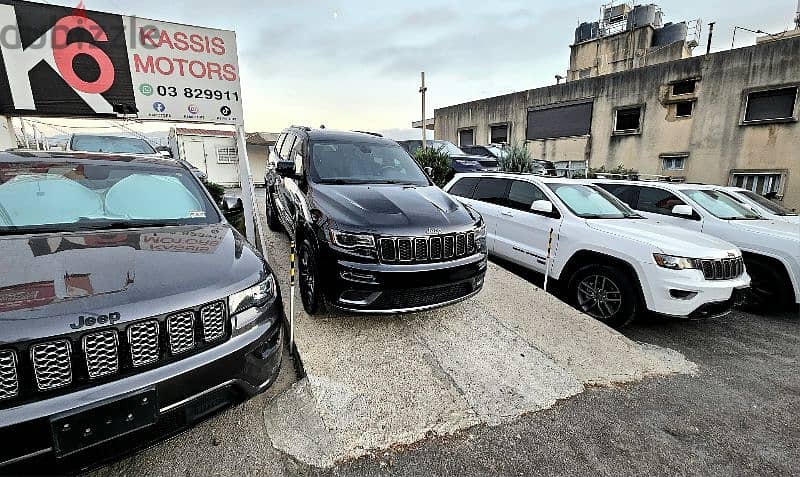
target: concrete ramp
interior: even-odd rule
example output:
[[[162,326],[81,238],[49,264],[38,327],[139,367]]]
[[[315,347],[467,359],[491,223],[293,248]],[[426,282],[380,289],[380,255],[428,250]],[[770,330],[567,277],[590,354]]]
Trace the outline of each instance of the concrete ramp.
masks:
[[[554,298],[523,279],[490,263],[484,290],[476,297],[451,307],[405,316],[350,316],[334,314],[309,318],[299,305],[295,319],[295,339],[307,376],[274,400],[265,409],[266,429],[274,447],[302,462],[322,468],[378,450],[412,443],[432,434],[447,434],[482,423],[494,425],[546,408],[583,391],[584,386],[632,382],[650,376],[695,372],[695,365],[675,351],[636,343]],[[280,280],[288,309],[288,241],[284,235],[268,234],[269,258]]]

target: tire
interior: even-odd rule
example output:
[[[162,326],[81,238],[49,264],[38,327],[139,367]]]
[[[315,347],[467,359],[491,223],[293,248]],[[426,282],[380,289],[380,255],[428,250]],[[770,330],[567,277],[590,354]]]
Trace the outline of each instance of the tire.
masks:
[[[745,263],[747,271],[751,278],[751,284],[746,293],[745,298],[744,308],[751,312],[776,311],[787,309],[794,301],[794,293],[789,276],[784,272],[780,263],[771,263],[762,259],[754,258],[746,258]]]
[[[306,238],[301,245],[298,251],[299,288],[302,302],[305,310],[309,315],[313,315],[324,312],[326,308],[321,287],[320,277],[315,249],[311,243]]]
[[[629,273],[615,266],[594,264],[580,268],[571,277],[568,288],[568,297],[570,302],[575,308],[612,327],[617,328],[625,326],[633,320],[640,306],[639,289],[637,283],[630,277]]]
[[[278,217],[275,209],[274,200],[268,189],[266,193],[267,222],[268,228],[273,231],[278,232],[282,231],[283,228]]]

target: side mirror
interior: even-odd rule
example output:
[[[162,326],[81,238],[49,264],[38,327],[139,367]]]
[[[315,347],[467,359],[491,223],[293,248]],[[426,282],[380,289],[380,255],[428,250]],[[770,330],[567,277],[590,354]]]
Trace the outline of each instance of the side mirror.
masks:
[[[545,214],[553,214],[553,206],[552,202],[545,200],[537,200],[532,203],[531,207],[531,211],[538,213]]]
[[[431,167],[425,167],[424,170],[429,177],[432,177],[433,173],[433,168]]]
[[[276,173],[283,177],[295,177],[295,163],[292,161],[278,161],[276,165]]]
[[[674,206],[671,211],[673,215],[681,216],[689,218],[693,217],[694,212],[691,206],[684,204],[680,204]]]
[[[172,158],[173,156],[171,148],[168,146],[160,146],[155,148],[156,152],[165,157],[167,157]]]

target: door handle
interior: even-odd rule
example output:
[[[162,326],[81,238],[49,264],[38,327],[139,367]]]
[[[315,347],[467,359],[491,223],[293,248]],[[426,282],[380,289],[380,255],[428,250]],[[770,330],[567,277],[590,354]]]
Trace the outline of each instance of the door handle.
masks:
[[[503,211],[501,211],[500,214],[507,217],[514,217],[514,215],[510,213]]]

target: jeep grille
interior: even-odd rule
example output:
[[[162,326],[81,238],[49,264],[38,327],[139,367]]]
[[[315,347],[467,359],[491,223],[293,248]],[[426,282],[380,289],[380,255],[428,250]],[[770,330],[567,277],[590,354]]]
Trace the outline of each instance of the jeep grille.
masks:
[[[92,379],[116,373],[119,368],[117,331],[114,329],[111,329],[87,335],[83,337],[83,347],[86,360],[88,375]]]
[[[745,269],[744,263],[742,257],[722,259],[696,259],[695,266],[703,272],[704,276],[707,280],[727,280],[736,278],[742,275]]]
[[[8,350],[2,350],[0,353],[0,400],[11,398],[15,397],[19,392],[19,384],[17,372],[17,360],[15,352]]]
[[[461,233],[421,237],[385,237],[379,239],[379,248],[381,261],[385,263],[423,263],[454,259],[471,255],[477,252],[477,248],[474,231]]]

